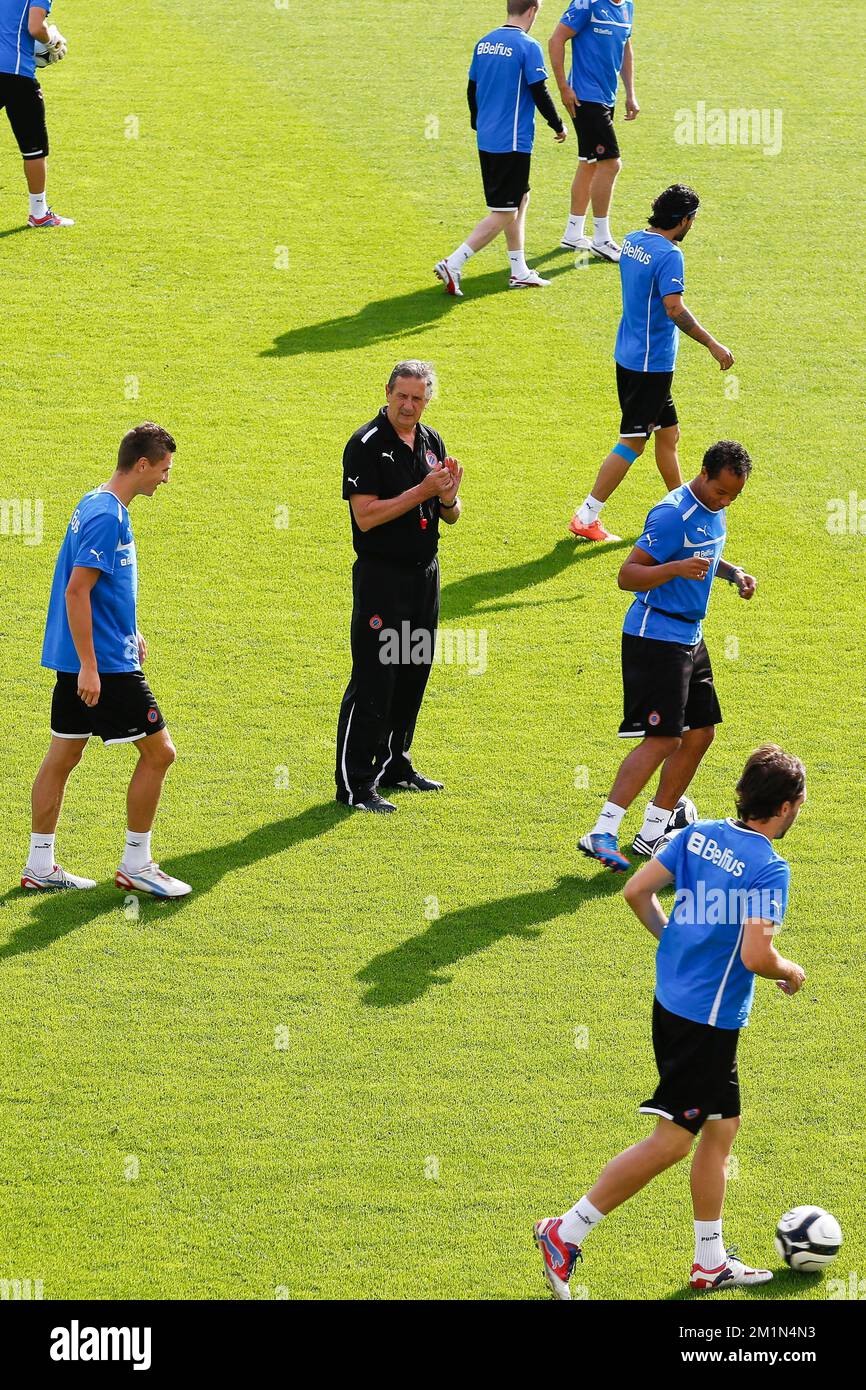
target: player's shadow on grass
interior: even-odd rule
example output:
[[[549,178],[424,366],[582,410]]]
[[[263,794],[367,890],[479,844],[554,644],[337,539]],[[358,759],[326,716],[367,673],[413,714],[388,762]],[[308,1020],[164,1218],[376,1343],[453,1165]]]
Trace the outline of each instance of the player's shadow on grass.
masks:
[[[626,540],[598,545],[565,537],[557,542],[550,551],[543,555],[521,563],[475,574],[453,582],[443,587],[441,599],[443,617],[449,621],[470,615],[484,605],[483,611],[490,612],[523,605],[504,601],[515,594],[534,587],[551,579],[574,564],[632,546],[633,542]]]
[[[390,1008],[408,1004],[420,998],[432,987],[450,983],[448,968],[507,937],[531,941],[541,935],[541,925],[571,913],[583,903],[608,896],[621,890],[621,883],[615,875],[589,879],[562,877],[550,888],[494,900],[445,914],[420,934],[412,937],[371,960],[355,977],[368,987],[361,1001],[369,1007]]]
[[[284,357],[310,353],[328,353],[353,350],[397,338],[403,338],[425,331],[456,307],[457,301],[445,292],[441,284],[435,282],[430,286],[404,294],[372,301],[355,313],[288,330],[276,338],[272,346],[260,352],[262,357]],[[460,306],[462,311],[474,301],[496,293],[537,293],[533,291],[510,292],[507,287],[507,270],[498,269],[479,276],[468,276],[465,281],[465,301]],[[570,260],[567,265],[554,265],[545,270],[545,278],[554,279],[572,269]],[[571,254],[556,249],[533,259],[533,267],[539,267],[552,258]]]
[[[225,875],[250,866],[324,834],[354,813],[332,800],[309,808],[294,816],[259,827],[243,838],[165,861],[163,867],[174,876],[190,883],[194,890],[192,896],[172,901],[153,900],[141,894],[139,903],[140,926],[163,922],[214,888]],[[0,898],[0,907],[8,901],[30,898],[34,904],[30,919],[0,946],[0,961],[27,952],[44,949],[60,938],[87,925],[98,917],[123,910],[124,898],[119,889],[101,883],[96,889],[35,895],[18,888]]]
[[[774,1270],[772,1280],[768,1283],[752,1286],[740,1286],[737,1293],[758,1300],[794,1300],[807,1291],[813,1290],[825,1277],[822,1273],[799,1273],[787,1268]],[[706,1294],[692,1289],[687,1285],[666,1296],[665,1301],[691,1301],[706,1298]],[[724,1296],[724,1291],[718,1291],[712,1296],[714,1301]],[[732,1310],[732,1322],[736,1322],[736,1317],[733,1311],[735,1303],[732,1299],[729,1305]]]
[[[0,232],[0,239],[4,239],[11,236],[22,233],[26,230],[28,230],[28,224],[22,222],[22,224],[5,229]]]

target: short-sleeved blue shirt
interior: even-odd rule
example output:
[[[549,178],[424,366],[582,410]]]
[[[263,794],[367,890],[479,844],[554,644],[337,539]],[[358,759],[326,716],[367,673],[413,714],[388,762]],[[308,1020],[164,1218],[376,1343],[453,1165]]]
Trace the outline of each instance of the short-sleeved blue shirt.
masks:
[[[671,492],[648,513],[644,530],[635,545],[661,564],[693,557],[704,557],[711,563],[703,581],[676,577],[645,593],[637,594],[626,614],[623,631],[632,635],[693,645],[701,640],[703,619],[707,612],[712,586],[724,548],[727,532],[725,510],[711,511],[698,501],[687,483]]]
[[[633,0],[573,0],[560,22],[575,32],[572,41],[572,65],[569,81],[579,100],[612,107],[616,100],[618,80],[622,68],[626,44],[632,32],[634,8]]]
[[[787,908],[790,868],[766,836],[728,820],[698,822],[680,832],[658,855],[659,862],[675,877],[675,903],[656,954],[656,997],[666,1010],[693,1021],[721,1028],[737,1029],[747,1025],[754,994],[754,975],[741,961],[745,920],[764,920],[780,926]]]
[[[137,569],[135,545],[127,508],[110,492],[99,487],[82,498],[71,519],[56,562],[50,598],[41,664],[57,671],[78,672],[81,663],[73,641],[66,610],[66,589],[73,570],[76,566],[98,569],[101,573],[91,591],[93,640],[98,672],[107,674],[140,670],[137,636],[136,600],[137,596]]]
[[[622,297],[622,316],[617,335],[614,355],[617,362],[629,370],[643,372],[672,372],[676,363],[679,340],[679,329],[668,316],[662,299],[668,294],[683,294],[685,289],[684,257],[680,247],[658,233],[649,231],[634,231],[624,237],[619,265]]]
[[[535,104],[529,87],[548,78],[541,45],[518,27],[505,25],[489,33],[476,44],[469,75],[476,85],[478,111],[477,136],[479,149],[489,153],[532,152],[535,127]]]
[[[35,41],[29,32],[28,23],[30,9],[35,6],[50,12],[53,0],[28,0],[0,0],[0,72],[31,77],[35,77]]]

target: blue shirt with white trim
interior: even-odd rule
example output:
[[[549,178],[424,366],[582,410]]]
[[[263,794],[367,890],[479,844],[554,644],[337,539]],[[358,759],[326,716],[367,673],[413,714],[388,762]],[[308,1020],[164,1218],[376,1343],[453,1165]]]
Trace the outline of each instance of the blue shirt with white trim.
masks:
[[[699,822],[681,831],[658,855],[659,862],[675,877],[676,901],[658,947],[656,958],[656,996],[664,1008],[681,1017],[720,1028],[737,1029],[747,1025],[753,1000],[755,975],[744,966],[741,956],[745,920],[764,920],[780,927],[787,908],[790,868],[766,836],[728,820]]]
[[[676,363],[680,331],[667,314],[663,300],[667,294],[684,294],[684,257],[679,245],[653,231],[634,231],[624,237],[619,265],[622,297],[622,316],[617,335],[614,356],[618,363],[629,370],[643,372],[672,372]]]
[[[637,594],[626,614],[623,631],[636,636],[693,645],[701,640],[703,619],[708,608],[712,585],[723,553],[727,532],[725,510],[712,511],[698,501],[687,483],[671,492],[649,511],[642,534],[635,544],[660,564],[693,557],[704,557],[710,562],[707,574],[703,580],[676,577],[647,592]]]
[[[623,65],[625,49],[633,28],[634,5],[632,0],[573,0],[560,22],[575,32],[572,41],[572,66],[568,79],[579,100],[613,107],[616,100],[618,79]]]
[[[52,0],[18,0],[0,0],[0,72],[31,77],[35,77],[35,41],[29,31],[28,24],[29,12],[34,6],[50,13]]]
[[[98,487],[84,496],[72,516],[56,562],[49,604],[41,665],[58,671],[78,672],[81,663],[73,641],[66,610],[66,589],[74,567],[98,569],[101,573],[90,593],[94,647],[98,672],[103,673],[133,672],[140,669],[137,635],[137,567],[135,546],[128,510],[114,494]]]
[[[532,152],[535,132],[535,105],[529,86],[546,80],[548,75],[541,46],[520,28],[505,25],[489,33],[476,44],[468,78],[476,83],[478,112],[477,135],[479,149],[489,153]]]

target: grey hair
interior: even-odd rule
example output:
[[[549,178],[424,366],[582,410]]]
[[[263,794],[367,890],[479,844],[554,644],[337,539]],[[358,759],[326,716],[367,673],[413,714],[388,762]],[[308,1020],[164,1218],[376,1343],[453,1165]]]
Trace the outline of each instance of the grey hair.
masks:
[[[397,363],[392,372],[388,384],[388,393],[392,390],[397,379],[403,377],[410,377],[424,381],[426,389],[426,400],[430,401],[437,384],[437,380],[433,367],[428,363],[414,358]]]

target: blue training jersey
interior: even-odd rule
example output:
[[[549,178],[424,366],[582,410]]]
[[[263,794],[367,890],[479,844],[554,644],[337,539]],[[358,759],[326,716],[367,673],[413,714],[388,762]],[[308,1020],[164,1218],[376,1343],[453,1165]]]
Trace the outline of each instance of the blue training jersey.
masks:
[[[634,8],[633,0],[573,0],[560,22],[575,32],[572,41],[572,66],[568,79],[579,100],[613,107],[616,100],[618,80],[623,63],[626,44],[632,32]]]
[[[0,0],[0,72],[31,77],[35,77],[35,41],[29,33],[28,20],[30,10],[33,6],[30,0]],[[52,0],[38,0],[38,7],[50,13]]]
[[[703,581],[676,577],[645,593],[638,593],[626,614],[623,631],[632,635],[693,645],[702,639],[702,619],[706,616],[712,586],[725,545],[727,530],[725,510],[711,511],[698,501],[687,483],[671,492],[648,513],[643,533],[635,544],[660,564],[698,556],[710,560],[708,572]]]
[[[479,149],[489,153],[532,152],[535,129],[535,104],[529,87],[548,78],[541,45],[516,26],[502,26],[485,36],[476,45],[469,74],[470,79],[476,83],[478,112],[477,135]]]
[[[700,822],[681,831],[657,856],[675,878],[675,904],[656,953],[656,997],[665,1009],[688,1020],[721,1028],[737,1029],[747,1025],[754,994],[754,974],[742,963],[743,923],[751,918],[781,925],[787,906],[790,869],[768,838],[731,820]]]
[[[77,566],[98,569],[101,573],[91,591],[93,638],[98,672],[103,673],[133,672],[140,669],[137,640],[136,600],[137,596],[137,567],[135,545],[127,508],[109,491],[97,488],[84,496],[72,516],[56,562],[49,604],[41,665],[58,671],[77,672],[81,664],[72,637],[66,611],[65,593],[73,569]]]
[[[679,329],[668,316],[663,301],[664,295],[684,293],[684,257],[679,245],[653,231],[634,231],[624,237],[619,265],[622,297],[622,316],[617,335],[614,356],[621,367],[640,372],[668,372],[675,368],[679,341]]]

